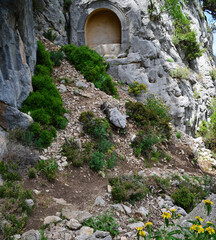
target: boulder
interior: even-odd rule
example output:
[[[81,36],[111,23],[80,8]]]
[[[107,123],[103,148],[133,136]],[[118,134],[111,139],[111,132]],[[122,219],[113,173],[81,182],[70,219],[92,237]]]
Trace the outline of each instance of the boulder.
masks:
[[[21,240],[41,240],[41,235],[39,231],[37,230],[30,230],[28,231],[23,234],[22,235]]]

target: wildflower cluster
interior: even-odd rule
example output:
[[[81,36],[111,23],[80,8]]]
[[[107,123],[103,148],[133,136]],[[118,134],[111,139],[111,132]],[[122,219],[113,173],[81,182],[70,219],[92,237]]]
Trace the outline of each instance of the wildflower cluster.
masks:
[[[137,240],[148,240],[155,239],[159,240],[164,239],[177,240],[182,239],[189,240],[193,239],[194,240],[209,240],[216,239],[216,227],[212,222],[208,221],[207,221],[206,225],[201,225],[206,221],[199,216],[196,216],[194,221],[189,221],[187,222],[192,224],[191,227],[184,227],[180,225],[178,220],[180,219],[181,215],[176,213],[176,209],[173,208],[166,212],[163,212],[162,217],[164,219],[164,223],[160,228],[155,231],[152,230],[152,223],[148,221],[145,225],[146,229],[146,232],[143,231],[143,227],[141,228],[137,228]],[[212,209],[213,202],[212,202],[208,199],[203,201],[204,204],[207,211],[207,215],[209,215]]]
[[[136,96],[142,93],[142,92],[146,92],[146,85],[142,83],[138,83],[137,81],[132,82],[134,83],[129,84],[129,85],[128,89],[129,93],[132,93]]]

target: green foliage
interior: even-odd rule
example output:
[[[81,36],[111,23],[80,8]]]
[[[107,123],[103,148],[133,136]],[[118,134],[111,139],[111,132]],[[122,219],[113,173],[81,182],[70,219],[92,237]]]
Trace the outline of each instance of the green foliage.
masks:
[[[80,71],[89,82],[93,82],[94,83],[96,87],[110,95],[117,95],[117,90],[114,85],[111,78],[106,72],[106,70],[108,66],[105,62],[103,58],[94,50],[93,50],[86,46],[77,47],[74,45],[67,45],[61,48],[65,52],[68,59],[70,63],[74,65],[76,69]]]
[[[133,203],[142,199],[146,196],[149,191],[147,187],[145,186],[144,179],[138,176],[132,175],[128,176],[121,176],[110,179],[109,180],[109,181],[112,186],[112,192],[111,192],[113,200],[118,201],[116,202],[128,201],[132,203]]]
[[[46,160],[41,160],[38,162],[37,169],[43,173],[46,177],[48,180],[49,181],[54,181],[56,177],[56,173],[58,168],[58,165],[56,161],[53,158],[49,158],[51,159],[44,161]]]
[[[4,161],[0,161],[0,173],[2,176],[4,180],[13,181],[18,181],[22,179],[22,177],[20,173],[19,172],[19,168],[17,163],[15,162],[10,161],[6,162]]]
[[[85,144],[82,149],[78,147],[77,142],[74,140],[76,139],[70,139],[68,142],[64,143],[62,147],[62,151],[61,151],[64,156],[66,156],[68,161],[72,162],[73,166],[78,167],[84,166],[83,165],[83,164],[90,161],[91,156],[93,149],[93,145],[95,145],[91,142]]]
[[[48,31],[43,33],[43,35],[44,37],[52,42],[54,42],[57,36],[57,33],[54,33],[53,35],[53,31],[54,30],[50,29]]]
[[[194,206],[194,200],[195,202],[194,196],[187,187],[183,186],[183,187],[175,191],[171,196],[177,206],[179,206],[183,208],[188,212],[192,210]]]
[[[55,67],[56,66],[60,66],[61,64],[61,60],[65,59],[64,58],[64,55],[61,50],[60,50],[56,52],[52,51],[50,53],[50,58],[53,62]]]
[[[113,237],[118,235],[118,230],[119,226],[117,223],[116,219],[115,219],[113,214],[107,211],[104,211],[104,213],[99,215],[94,218],[90,218],[90,219],[84,222],[84,226],[88,226],[94,229],[94,231],[98,230],[103,231],[110,232],[110,233]]]
[[[179,140],[181,137],[181,133],[179,132],[178,133],[177,131],[176,136]]]
[[[69,8],[69,7],[71,4],[72,0],[64,0],[64,6],[65,8]]]
[[[211,72],[210,70],[210,75],[212,79],[212,80],[216,80],[216,68],[212,68]]]
[[[176,47],[184,50],[185,56],[185,60],[190,61],[191,61],[201,56],[204,51],[200,49],[200,44],[197,43],[196,36],[197,35],[195,31],[192,31],[190,26],[190,22],[187,16],[184,15],[181,9],[181,4],[179,0],[165,0],[165,4],[162,10],[168,11],[169,13],[173,18],[174,19],[175,33],[173,40],[173,42],[176,46]]]
[[[167,58],[169,59],[167,59],[165,60],[169,62],[173,62],[175,61],[171,58]]]
[[[32,79],[33,90],[30,94],[28,98],[24,101],[21,110],[26,113],[30,113],[35,122],[24,134],[21,141],[28,145],[32,145],[38,148],[42,148],[47,147],[51,144],[53,138],[56,137],[56,129],[61,129],[65,128],[67,124],[67,120],[62,116],[66,111],[63,107],[63,103],[59,92],[53,82],[53,80],[50,76],[50,72],[51,72],[53,68],[53,64],[50,58],[50,54],[45,49],[41,42],[38,42],[38,48],[37,63],[42,65],[37,65],[35,74]]]
[[[137,134],[136,138],[134,140],[131,145],[134,149],[134,151],[137,157],[141,155],[145,155],[150,149],[153,145],[164,141],[164,139],[169,139],[171,134],[170,132],[171,128],[170,129],[169,123],[170,119],[169,110],[159,98],[148,98],[145,104],[137,102],[133,103],[134,102],[127,102],[126,105],[127,115],[136,122],[136,123],[141,129]]]
[[[33,197],[32,193],[30,190],[26,190],[20,185],[13,182],[4,181],[4,185],[0,187],[0,198],[4,199],[4,200],[1,206],[1,215],[7,222],[6,224],[2,226],[2,231],[5,238],[3,239],[9,239],[12,235],[20,233],[23,228],[26,224],[28,219],[28,215],[30,214],[31,210],[29,206],[24,202],[28,199],[32,199]]]
[[[83,124],[83,128],[86,133],[90,135],[95,142],[95,150],[91,156],[90,161],[90,168],[94,170],[95,171],[99,171],[103,170],[104,167],[108,168],[112,168],[116,166],[117,164],[117,158],[115,153],[113,152],[114,148],[113,144],[110,140],[111,136],[110,131],[110,126],[109,122],[105,119],[101,118],[96,118],[92,112],[88,111],[89,112],[84,112],[80,115],[79,119]]]
[[[53,63],[50,58],[50,53],[47,51],[46,51],[44,46],[41,41],[37,41],[37,65],[43,65],[47,67],[49,69],[50,73],[53,71]]]
[[[32,179],[36,178],[36,176],[37,172],[35,168],[30,168],[28,174],[29,178]]]
[[[184,79],[189,79],[190,73],[190,71],[188,67],[178,67],[178,68],[171,70],[171,75],[173,78]]]
[[[146,92],[146,85],[141,83],[139,83],[135,81],[131,84],[130,83],[128,89],[129,93],[132,93],[136,96],[142,93],[142,92]]]
[[[90,168],[95,171],[97,171],[97,172],[102,170],[104,166],[105,163],[104,158],[104,154],[102,152],[96,151],[92,154],[90,162]]]

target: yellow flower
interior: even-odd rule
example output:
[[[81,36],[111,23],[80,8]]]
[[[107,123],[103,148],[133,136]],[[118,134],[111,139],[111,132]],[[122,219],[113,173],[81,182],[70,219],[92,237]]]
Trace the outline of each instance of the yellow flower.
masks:
[[[203,219],[199,216],[194,217],[200,222],[202,223],[203,221]]]
[[[151,222],[147,222],[145,225],[145,227],[152,226],[152,223]]]
[[[142,231],[143,229],[143,227],[137,227],[138,232],[139,231]]]
[[[207,229],[206,227],[206,230],[210,235],[215,233],[215,231],[212,227],[208,227]]]
[[[143,231],[139,231],[139,235],[142,237],[143,237],[147,234]]]
[[[176,211],[176,209],[171,209],[171,212],[175,213]]]
[[[207,204],[212,205],[214,203],[208,199],[207,199],[203,201],[205,205],[206,204],[207,206]]]
[[[168,212],[164,212],[162,216],[164,219],[168,219],[171,218],[171,214]]]
[[[200,233],[204,233],[204,230],[201,225],[198,226],[200,226],[198,230],[198,235]]]
[[[212,225],[213,225],[213,223],[209,221],[207,221],[207,224]]]
[[[179,219],[182,215],[180,214],[178,214]]]
[[[195,232],[197,225],[193,224],[190,228],[190,230],[194,230]]]
[[[203,229],[202,225],[193,224],[190,229],[191,230],[198,232],[198,235],[200,233],[204,233],[204,227]]]

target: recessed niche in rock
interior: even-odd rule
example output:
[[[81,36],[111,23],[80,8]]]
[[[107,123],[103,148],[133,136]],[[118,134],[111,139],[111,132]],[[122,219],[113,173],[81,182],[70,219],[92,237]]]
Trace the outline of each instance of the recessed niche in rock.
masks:
[[[111,55],[115,55],[120,53],[121,47],[121,23],[118,17],[115,13],[108,9],[97,9],[89,15],[86,21],[85,28],[85,41],[88,46],[95,49],[95,50],[101,54]]]

